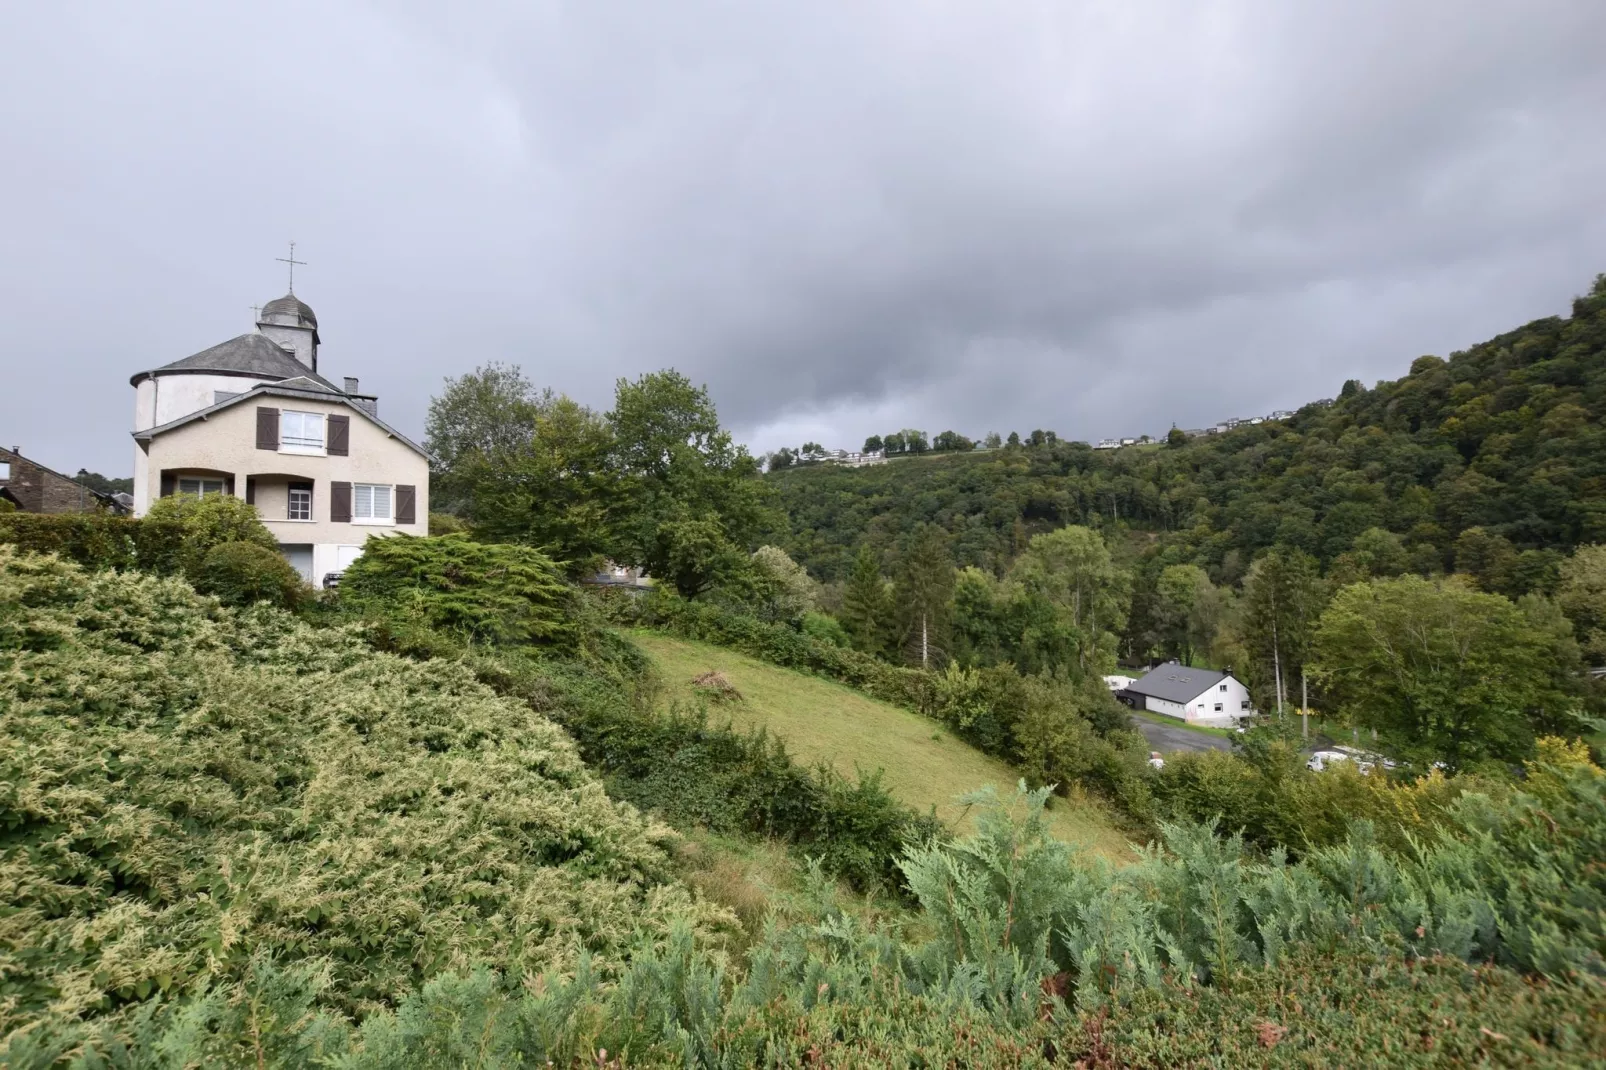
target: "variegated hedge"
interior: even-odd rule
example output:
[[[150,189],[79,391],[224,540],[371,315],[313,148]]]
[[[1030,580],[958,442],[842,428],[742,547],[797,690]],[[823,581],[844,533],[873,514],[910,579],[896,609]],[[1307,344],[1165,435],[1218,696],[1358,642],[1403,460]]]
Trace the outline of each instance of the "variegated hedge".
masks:
[[[281,611],[227,611],[178,580],[133,573],[85,573],[74,565],[0,546],[0,1038],[14,1030],[98,1018],[114,1026],[158,994],[237,977],[255,953],[270,952],[281,962],[315,958],[331,963],[330,1009],[352,1014],[392,1002],[444,969],[489,964],[516,978],[573,962],[584,951],[606,976],[626,947],[680,919],[707,934],[730,922],[721,912],[696,902],[667,876],[667,830],[607,796],[563,732],[524,703],[499,698],[458,665],[378,655],[351,629],[314,629]]]

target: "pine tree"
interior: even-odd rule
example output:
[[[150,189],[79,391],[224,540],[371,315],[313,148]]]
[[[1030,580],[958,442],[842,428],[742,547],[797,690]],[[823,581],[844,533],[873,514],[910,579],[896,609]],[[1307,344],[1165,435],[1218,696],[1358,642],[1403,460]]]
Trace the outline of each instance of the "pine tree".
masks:
[[[956,574],[945,536],[940,528],[927,524],[918,532],[903,559],[895,587],[896,606],[902,649],[910,662],[926,669],[941,664],[950,649],[953,591]]]
[[[884,638],[889,626],[891,614],[885,583],[881,575],[876,555],[868,544],[861,544],[845,588],[839,619],[849,635],[856,649],[878,655],[884,647]]]

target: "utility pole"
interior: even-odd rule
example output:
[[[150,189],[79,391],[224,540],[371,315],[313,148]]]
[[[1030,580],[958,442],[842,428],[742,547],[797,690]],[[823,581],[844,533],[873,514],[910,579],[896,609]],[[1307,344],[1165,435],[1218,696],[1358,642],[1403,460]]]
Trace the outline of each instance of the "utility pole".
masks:
[[[929,646],[928,623],[927,614],[923,611],[921,615],[921,660],[923,669],[929,668],[928,660],[929,656]]]
[[[1308,740],[1308,717],[1309,713],[1308,696],[1308,685],[1305,667],[1302,663],[1300,668],[1302,696],[1301,710],[1302,714],[1302,739]]]

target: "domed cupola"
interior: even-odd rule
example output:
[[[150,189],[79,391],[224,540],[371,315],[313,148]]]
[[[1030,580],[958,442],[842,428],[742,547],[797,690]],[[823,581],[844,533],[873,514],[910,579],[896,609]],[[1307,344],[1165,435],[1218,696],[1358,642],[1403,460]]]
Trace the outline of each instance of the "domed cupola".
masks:
[[[268,302],[261,310],[263,320],[271,322],[284,322],[289,325],[317,327],[317,319],[312,309],[292,293]],[[283,321],[273,319],[280,316],[289,318]]]
[[[321,343],[316,316],[312,309],[293,294],[289,293],[262,306],[257,325],[259,332],[290,352],[304,365],[313,371],[317,372],[317,347]]]

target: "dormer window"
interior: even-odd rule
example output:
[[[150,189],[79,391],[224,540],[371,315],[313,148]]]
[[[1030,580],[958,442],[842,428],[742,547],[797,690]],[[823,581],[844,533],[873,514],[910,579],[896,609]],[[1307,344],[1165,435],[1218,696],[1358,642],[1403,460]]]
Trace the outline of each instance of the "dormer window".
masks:
[[[282,449],[323,451],[325,444],[325,414],[286,410],[280,414],[280,444]]]

